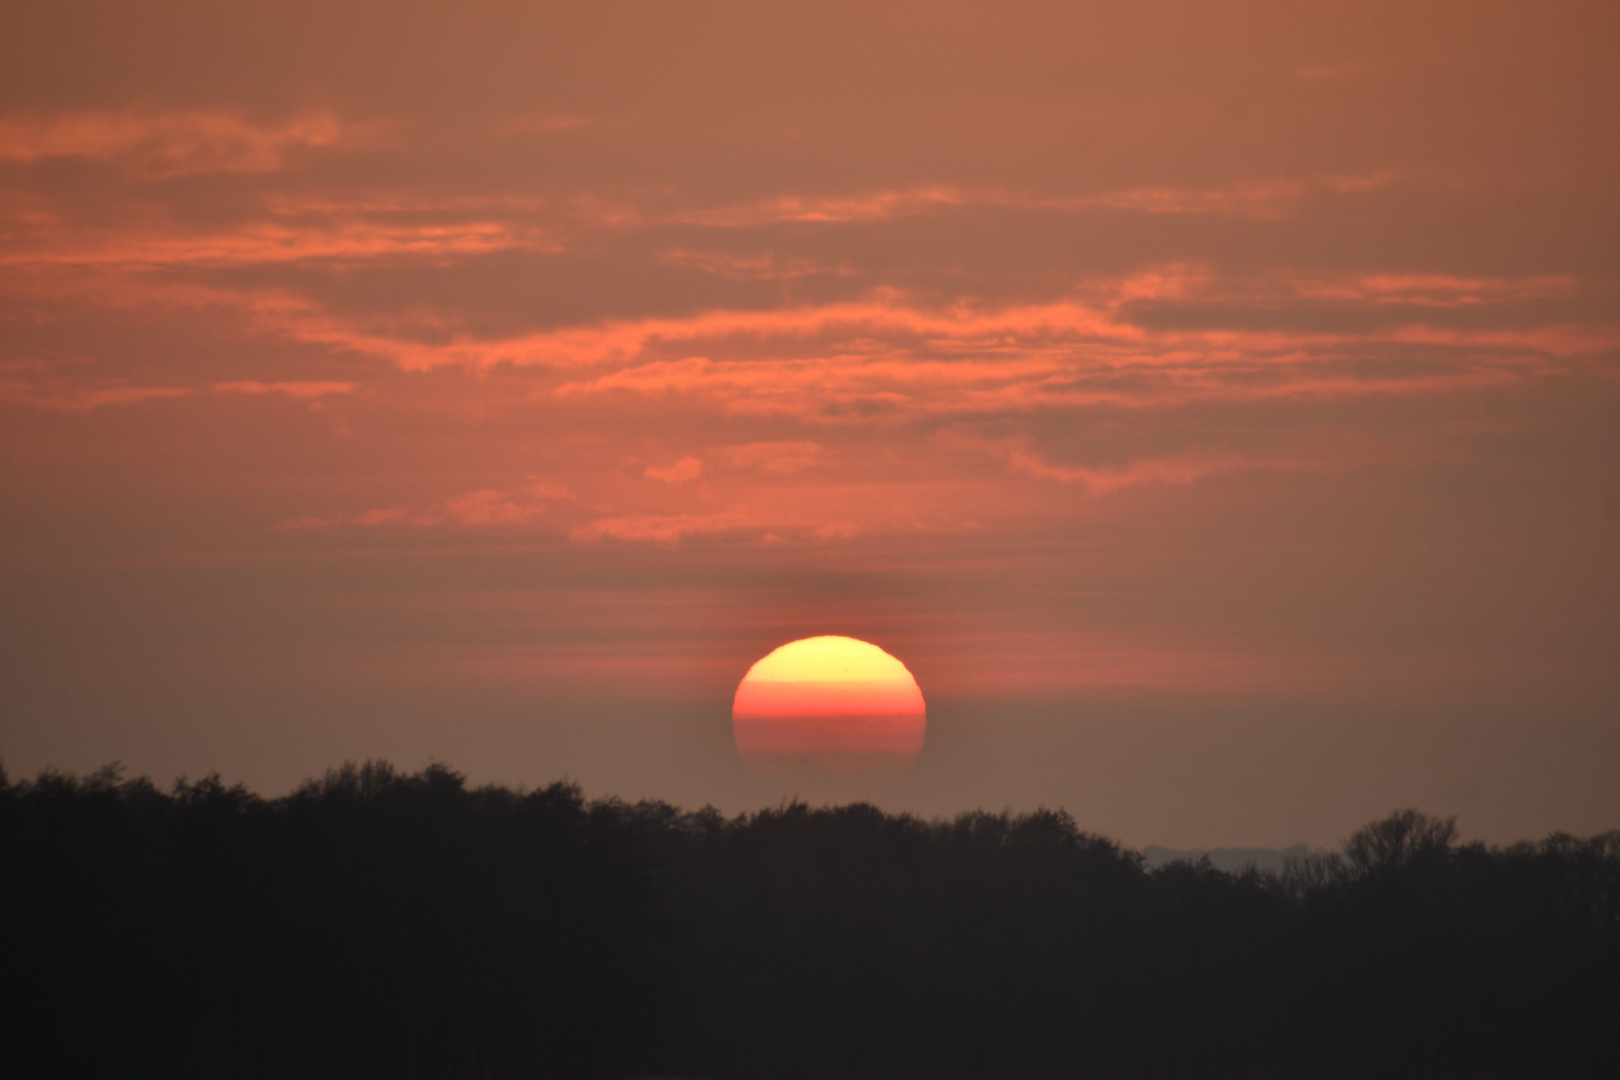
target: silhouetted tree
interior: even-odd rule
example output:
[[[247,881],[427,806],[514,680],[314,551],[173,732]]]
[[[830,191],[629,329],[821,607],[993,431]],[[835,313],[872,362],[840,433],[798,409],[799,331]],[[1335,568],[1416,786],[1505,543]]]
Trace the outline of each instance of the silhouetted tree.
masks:
[[[529,791],[473,787],[443,765],[406,775],[378,762],[345,766],[274,800],[208,777],[163,791],[111,768],[81,779],[52,773],[15,783],[0,769],[0,1046],[12,1075],[51,1077],[627,1077],[651,1073],[715,1078],[1007,1078],[1069,1076],[1603,1076],[1620,1007],[1620,833],[1494,847],[1458,843],[1454,823],[1405,809],[1356,832],[1339,855],[1294,861],[1279,875],[1219,873],[1206,861],[1145,870],[1140,856],[1083,830],[1065,812],[973,813],[933,823],[860,804],[818,809],[796,802],[741,816],[586,798],[570,783]]]
[[[1411,808],[1394,813],[1386,819],[1370,824],[1355,833],[1345,844],[1345,855],[1357,872],[1368,874],[1401,869],[1421,860],[1443,859],[1449,854],[1457,834],[1454,818],[1433,819]]]

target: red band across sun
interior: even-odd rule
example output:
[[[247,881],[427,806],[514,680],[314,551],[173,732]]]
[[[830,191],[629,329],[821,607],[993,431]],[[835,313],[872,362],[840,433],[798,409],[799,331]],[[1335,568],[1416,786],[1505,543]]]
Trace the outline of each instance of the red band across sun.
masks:
[[[750,766],[763,771],[779,771],[808,765],[840,771],[896,768],[909,764],[922,748],[926,726],[925,702],[914,678],[901,662],[874,645],[848,637],[822,636],[793,642],[777,649],[753,665],[737,688],[733,709],[733,731],[737,747]]]

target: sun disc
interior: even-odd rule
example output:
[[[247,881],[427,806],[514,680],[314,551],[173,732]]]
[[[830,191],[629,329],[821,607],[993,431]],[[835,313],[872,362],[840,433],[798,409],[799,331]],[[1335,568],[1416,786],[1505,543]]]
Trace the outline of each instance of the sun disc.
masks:
[[[901,661],[871,643],[843,636],[819,636],[795,641],[777,648],[752,666],[737,688],[733,706],[733,733],[737,748],[750,767],[763,772],[787,771],[808,766],[832,771],[884,771],[909,766],[922,748],[926,726],[926,708],[918,683]]]

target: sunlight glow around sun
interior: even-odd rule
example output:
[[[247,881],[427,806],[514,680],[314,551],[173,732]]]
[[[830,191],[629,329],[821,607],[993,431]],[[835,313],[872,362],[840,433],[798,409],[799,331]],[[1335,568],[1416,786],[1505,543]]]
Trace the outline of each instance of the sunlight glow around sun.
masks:
[[[870,771],[896,769],[910,764],[922,748],[926,726],[926,706],[915,678],[900,661],[875,645],[844,636],[819,636],[784,644],[754,664],[739,684],[733,704],[733,733],[737,748],[751,768],[767,773],[809,767],[838,771]]]

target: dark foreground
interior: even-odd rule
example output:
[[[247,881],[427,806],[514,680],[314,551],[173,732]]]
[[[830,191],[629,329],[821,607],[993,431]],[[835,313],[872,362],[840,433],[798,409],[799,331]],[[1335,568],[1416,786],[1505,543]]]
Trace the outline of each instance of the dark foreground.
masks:
[[[1138,855],[1078,829],[1066,814],[972,815],[933,824],[859,805],[818,811],[797,804],[733,819],[656,804],[590,803],[567,784],[528,793],[468,787],[446,768],[406,777],[378,765],[345,769],[275,801],[208,781],[163,793],[144,781],[51,776],[0,788],[0,1030],[7,1075],[23,1077],[624,1077],[652,1073],[737,1078],[1608,1076],[1620,1014],[1620,833],[1494,848],[1454,844],[1451,826],[1407,811],[1361,830],[1340,859],[1295,865],[1280,876],[1232,876],[1187,863],[1145,873]]]

